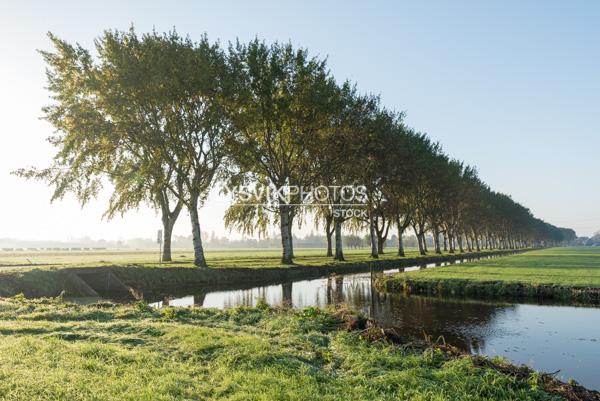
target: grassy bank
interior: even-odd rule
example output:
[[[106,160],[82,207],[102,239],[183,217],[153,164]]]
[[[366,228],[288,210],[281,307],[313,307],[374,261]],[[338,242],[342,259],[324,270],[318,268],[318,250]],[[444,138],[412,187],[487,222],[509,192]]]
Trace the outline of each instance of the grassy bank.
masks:
[[[280,264],[276,251],[272,250],[258,255],[235,251],[226,252],[222,251],[209,259],[210,269],[196,269],[191,262],[167,264],[132,262],[133,255],[127,254],[121,259],[113,258],[114,263],[99,263],[95,265],[88,259],[96,256],[87,255],[87,259],[83,257],[78,264],[74,258],[67,263],[36,266],[6,266],[0,269],[0,296],[11,296],[22,293],[29,297],[56,296],[64,290],[68,295],[79,296],[78,289],[64,273],[81,270],[101,272],[111,270],[124,284],[137,289],[151,289],[172,287],[209,285],[224,288],[233,285],[264,285],[300,279],[318,278],[333,273],[337,274],[367,271],[371,268],[378,269],[402,267],[491,254],[503,251],[483,251],[479,253],[446,254],[440,255],[431,254],[423,256],[411,251],[404,257],[398,257],[390,253],[386,253],[376,260],[372,259],[366,251],[352,252],[343,263],[324,256],[324,250],[299,250],[295,265],[285,266]],[[56,256],[63,259],[68,256]]]
[[[586,247],[573,247],[571,248],[557,248],[538,250],[505,257],[483,260],[466,264],[413,272],[402,273],[379,279],[375,285],[381,290],[395,292],[401,291],[431,295],[446,295],[469,296],[482,298],[501,297],[526,297],[597,304],[600,304],[600,248]]]
[[[0,400],[206,400],[466,400],[561,400],[550,392],[562,387],[546,377],[523,369],[454,353],[447,348],[401,345],[393,345],[380,336],[365,335],[365,332],[340,330],[357,321],[342,312],[325,312],[311,308],[299,311],[264,308],[239,308],[222,311],[203,309],[167,309],[156,311],[141,305],[116,307],[111,305],[77,306],[50,300],[0,299]]]

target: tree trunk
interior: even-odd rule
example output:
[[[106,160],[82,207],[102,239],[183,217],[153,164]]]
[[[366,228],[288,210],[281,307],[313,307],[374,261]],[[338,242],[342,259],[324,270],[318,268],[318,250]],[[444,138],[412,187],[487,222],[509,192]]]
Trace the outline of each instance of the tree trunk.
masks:
[[[172,262],[171,246],[172,232],[175,222],[175,220],[173,220],[168,217],[165,219],[163,216],[163,243],[162,262]]]
[[[342,225],[342,220],[340,219],[336,219],[334,223],[335,227],[335,255],[334,259],[340,261],[344,261],[343,247],[342,238],[342,231],[341,233]]]
[[[419,247],[419,254],[421,255],[425,255],[426,253],[425,248],[423,245],[423,237],[421,233],[422,232],[417,231],[417,229],[413,224],[413,230],[415,233],[416,238],[417,236],[417,244]]]
[[[190,202],[189,209],[190,216],[192,228],[192,234],[194,253],[194,262],[195,266],[200,267],[207,267],[206,259],[205,259],[202,242],[201,236],[201,232],[198,213],[198,196],[193,195]]]
[[[378,220],[375,220],[375,231],[377,238],[377,246],[378,254],[380,255],[384,253],[385,242],[386,242],[389,231],[390,226],[389,221],[386,225],[386,221],[382,216],[382,226],[380,230],[377,224]]]
[[[462,234],[459,234],[457,238],[457,240],[459,248],[460,253],[464,253],[463,242],[463,238]]]
[[[383,254],[384,252],[384,246],[386,239],[378,235],[377,238],[377,246],[378,254]]]
[[[290,253],[292,260],[295,256],[294,251],[294,245],[292,229],[293,227],[293,216],[290,212],[289,217],[289,222],[288,226],[289,238],[290,249]]]
[[[335,228],[335,227],[332,229],[333,216],[328,216],[324,219],[326,220],[325,230],[326,228],[327,249],[327,257],[331,257],[333,256],[332,245],[332,236],[334,232]]]
[[[170,209],[168,195],[161,191],[157,196],[161,211],[161,219],[163,226],[163,244],[162,261],[167,262],[172,261],[171,248],[171,244],[172,232],[175,224],[182,209],[183,205],[183,201],[178,201],[172,212]]]
[[[371,256],[374,258],[378,258],[379,255],[378,250],[378,246],[376,232],[374,225],[374,221],[372,215],[370,218],[370,232],[371,252]]]
[[[290,225],[290,215],[289,206],[285,205],[279,205],[280,221],[280,230],[282,245],[282,264],[293,264],[293,256]]]
[[[404,229],[400,223],[400,219],[397,219],[396,223],[398,232],[398,256],[404,257],[405,255],[403,240],[403,235]]]
[[[439,240],[440,234],[437,228],[435,229],[434,230],[434,249],[436,254],[441,254],[440,239]]]

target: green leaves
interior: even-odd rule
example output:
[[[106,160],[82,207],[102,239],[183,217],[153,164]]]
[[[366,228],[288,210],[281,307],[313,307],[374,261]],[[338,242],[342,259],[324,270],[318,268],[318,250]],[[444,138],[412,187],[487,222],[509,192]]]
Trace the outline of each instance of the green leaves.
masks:
[[[197,42],[174,31],[138,35],[132,27],[129,31],[106,30],[95,42],[95,56],[78,44],[70,44],[49,33],[54,50],[40,52],[47,65],[48,88],[53,102],[43,109],[45,117],[57,130],[48,140],[56,149],[52,165],[44,169],[28,168],[14,172],[22,177],[43,180],[54,188],[53,200],[72,192],[83,205],[95,196],[109,182],[113,191],[106,213],[108,218],[149,203],[174,223],[183,204],[196,213],[217,179],[232,184],[258,184],[272,187],[334,185],[365,185],[369,191],[362,200],[377,228],[378,240],[383,243],[391,222],[413,227],[423,242],[426,231],[449,238],[451,249],[455,238],[476,243],[485,237],[486,242],[508,246],[560,241],[576,234],[535,219],[530,211],[505,195],[494,192],[478,178],[476,170],[446,155],[439,144],[404,125],[403,115],[383,107],[378,96],[360,95],[351,83],[336,84],[325,59],[311,56],[307,50],[287,43],[268,43],[258,40],[230,45],[227,52],[203,35]],[[247,233],[264,232],[274,222],[289,226],[281,234],[290,238],[293,221],[302,221],[307,209],[296,206],[307,201],[298,196],[289,203],[268,205],[236,204],[226,214],[226,224]],[[201,249],[199,223],[195,224],[196,249]],[[352,222],[353,228],[364,229],[364,219]],[[329,205],[317,214],[331,216]]]

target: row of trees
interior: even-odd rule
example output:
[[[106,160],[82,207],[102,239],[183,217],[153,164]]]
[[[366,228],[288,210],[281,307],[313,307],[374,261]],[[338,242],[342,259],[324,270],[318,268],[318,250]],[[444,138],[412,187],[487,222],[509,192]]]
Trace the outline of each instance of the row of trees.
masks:
[[[402,237],[409,228],[415,232],[421,253],[427,253],[426,234],[433,235],[435,252],[492,248],[512,248],[559,243],[574,236],[572,230],[560,229],[533,217],[530,211],[507,196],[493,191],[480,180],[475,169],[447,156],[430,138],[403,125],[403,116],[382,106],[377,96],[359,94],[351,82],[337,83],[330,73],[324,60],[310,57],[305,49],[296,49],[290,44],[267,44],[259,40],[229,45],[227,50],[203,37],[197,43],[174,32],[162,34],[154,32],[139,36],[132,29],[126,32],[106,31],[96,42],[96,56],[81,46],[68,43],[50,34],[55,50],[41,53],[47,64],[48,87],[54,101],[44,109],[45,117],[57,130],[48,140],[58,149],[50,168],[18,170],[17,175],[44,180],[54,187],[53,201],[73,192],[83,204],[94,198],[108,181],[114,189],[106,214],[108,219],[143,204],[151,204],[161,213],[164,230],[164,260],[170,260],[170,241],[175,222],[185,207],[190,214],[196,266],[206,266],[198,213],[215,183],[221,183],[233,201],[224,218],[226,226],[251,234],[263,234],[275,223],[280,227],[283,263],[293,263],[293,227],[313,216],[325,229],[329,244],[328,255],[343,261],[342,231],[369,230],[372,257],[378,257],[392,228],[398,231],[398,255],[404,255]],[[232,187],[265,187],[284,192],[286,196],[267,199],[258,195],[241,200]],[[319,198],[289,189],[301,187],[339,188]],[[350,187],[362,189],[349,200],[339,195]]]

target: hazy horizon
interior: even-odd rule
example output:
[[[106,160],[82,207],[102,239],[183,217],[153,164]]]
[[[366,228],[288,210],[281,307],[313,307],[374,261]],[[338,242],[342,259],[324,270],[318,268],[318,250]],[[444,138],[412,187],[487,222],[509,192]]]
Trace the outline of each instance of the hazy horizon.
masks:
[[[327,56],[333,74],[339,82],[347,78],[357,82],[360,92],[380,93],[385,107],[406,112],[406,124],[441,142],[447,153],[477,167],[483,180],[495,190],[510,194],[515,200],[530,208],[535,216],[557,226],[574,228],[579,236],[589,236],[600,229],[600,192],[594,172],[600,171],[600,120],[596,117],[600,106],[600,25],[600,3],[588,2],[565,3],[507,2],[492,4],[473,2],[431,2],[415,4],[358,3],[310,2],[281,4],[277,2],[163,3],[105,1],[97,4],[70,2],[36,4],[26,1],[0,6],[3,60],[0,64],[0,103],[3,119],[4,142],[0,148],[0,187],[4,196],[0,210],[0,238],[41,239],[66,239],[86,236],[111,240],[122,238],[153,238],[162,224],[156,213],[147,207],[108,222],[101,220],[110,193],[106,192],[82,209],[72,197],[50,204],[51,190],[43,184],[11,176],[10,172],[20,167],[48,165],[55,150],[45,141],[54,129],[40,118],[42,107],[50,102],[45,86],[44,64],[36,49],[51,49],[46,33],[50,31],[70,42],[78,42],[90,50],[103,29],[127,29],[133,24],[138,32],[166,31],[172,28],[197,40],[205,31],[212,41],[247,40],[257,36],[268,41],[289,41],[309,49],[312,55]],[[202,230],[228,236],[221,219],[229,201],[213,192],[199,214]],[[189,218],[182,212],[173,234],[189,236]],[[299,237],[316,230],[310,222],[295,232]]]

